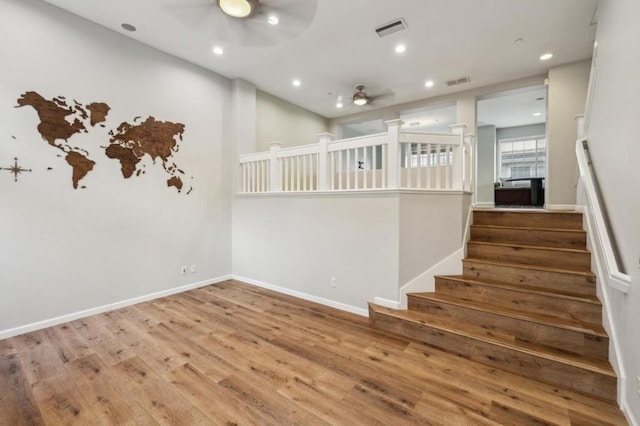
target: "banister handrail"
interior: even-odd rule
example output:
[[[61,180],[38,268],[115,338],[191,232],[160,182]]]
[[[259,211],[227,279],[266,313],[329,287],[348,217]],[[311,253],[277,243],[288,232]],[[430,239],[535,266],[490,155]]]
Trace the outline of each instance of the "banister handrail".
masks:
[[[591,207],[591,211],[602,248],[606,271],[609,278],[609,285],[626,294],[629,290],[631,282],[631,277],[621,271],[616,258],[612,241],[608,229],[604,214],[604,207],[601,203],[596,188],[596,183],[595,176],[590,167],[591,162],[587,154],[588,148],[586,139],[581,139],[576,142],[575,149],[580,177],[584,186],[587,197]]]
[[[386,121],[388,132],[333,141],[333,135],[328,133],[318,134],[318,143],[287,148],[276,142],[270,143],[270,151],[240,156],[240,193],[274,193],[289,192],[371,190],[391,190],[472,191],[472,144],[468,142],[469,136],[462,133],[466,126],[462,123],[452,127],[453,134],[425,132],[401,131],[402,120]]]

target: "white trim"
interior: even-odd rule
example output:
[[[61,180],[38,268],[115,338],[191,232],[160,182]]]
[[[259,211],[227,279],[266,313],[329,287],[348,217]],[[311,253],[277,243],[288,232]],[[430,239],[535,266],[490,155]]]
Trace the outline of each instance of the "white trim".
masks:
[[[618,334],[616,324],[613,318],[610,301],[610,294],[605,287],[612,285],[607,283],[605,269],[603,265],[602,254],[595,227],[594,220],[589,207],[585,206],[577,206],[576,210],[581,212],[583,215],[588,238],[588,247],[592,253],[592,263],[596,277],[596,283],[600,287],[598,293],[602,300],[603,308],[603,325],[609,336],[609,359],[618,377],[617,386],[618,404],[622,407],[626,405],[626,375],[620,349]]]
[[[374,297],[374,303],[377,305],[383,306],[392,309],[400,309],[401,302],[378,297]]]
[[[232,278],[235,280],[241,281],[252,285],[270,290],[295,297],[327,306],[366,317],[368,317],[368,310],[317,296],[282,287],[253,279],[232,274]]]
[[[416,292],[435,292],[435,276],[440,275],[453,275],[462,273],[462,261],[466,255],[466,250],[467,242],[470,238],[470,227],[472,220],[473,209],[470,205],[468,212],[464,231],[461,243],[461,247],[442,260],[425,271],[403,286],[399,290],[399,309],[406,309],[408,306],[407,293]]]
[[[5,330],[0,330],[0,339],[10,338],[18,335],[76,320],[129,306],[198,288],[225,281],[231,279],[231,275],[225,275],[219,277],[157,292],[113,303],[80,311],[41,321]]]
[[[627,400],[625,399],[624,398],[621,404],[621,410],[625,416],[630,426],[636,426],[640,425],[640,424],[636,419],[630,406]]]
[[[274,197],[309,196],[313,197],[322,196],[326,196],[373,195],[386,195],[409,194],[424,194],[453,195],[466,195],[473,194],[469,191],[441,189],[367,189],[365,190],[347,190],[325,191],[303,191],[269,192],[237,193],[236,197],[241,198],[264,197]]]
[[[631,280],[630,276],[620,271],[613,249],[611,241],[603,214],[603,210],[596,192],[594,178],[589,167],[589,160],[585,153],[585,148],[583,144],[587,140],[577,140],[575,148],[580,176],[582,184],[586,193],[586,197],[593,220],[594,224],[594,235],[597,243],[596,247],[602,254],[605,266],[604,270],[609,279],[607,281],[610,286],[625,293],[629,291]]]
[[[545,204],[544,207],[546,210],[555,211],[575,211],[576,209],[576,205],[572,204]]]
[[[472,205],[473,208],[484,209],[493,208],[495,207],[495,203],[493,202],[477,202]]]

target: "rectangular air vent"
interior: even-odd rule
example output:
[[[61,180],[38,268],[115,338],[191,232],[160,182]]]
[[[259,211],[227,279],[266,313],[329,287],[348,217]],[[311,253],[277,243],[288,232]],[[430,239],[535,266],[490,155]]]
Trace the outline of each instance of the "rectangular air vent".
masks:
[[[406,23],[403,18],[399,18],[376,28],[375,30],[379,37],[383,37],[402,30],[406,29],[407,27]]]
[[[449,87],[458,85],[468,83],[470,82],[470,78],[467,76],[468,77],[464,77],[447,81],[446,83]]]

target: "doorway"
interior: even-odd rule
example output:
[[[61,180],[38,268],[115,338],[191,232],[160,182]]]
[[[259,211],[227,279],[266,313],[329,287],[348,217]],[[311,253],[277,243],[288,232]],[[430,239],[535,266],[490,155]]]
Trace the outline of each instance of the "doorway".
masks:
[[[501,92],[479,97],[477,101],[477,187],[476,204],[480,207],[535,207],[540,208],[544,205],[547,162],[546,130],[547,92],[545,85],[538,85]]]

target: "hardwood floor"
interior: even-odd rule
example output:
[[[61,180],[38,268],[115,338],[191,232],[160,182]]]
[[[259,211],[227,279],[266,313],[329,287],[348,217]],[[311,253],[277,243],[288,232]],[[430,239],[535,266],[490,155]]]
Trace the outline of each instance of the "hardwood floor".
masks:
[[[234,281],[229,281],[0,341],[0,425],[79,424],[95,425],[290,424],[350,424],[522,425],[533,424],[584,425],[627,424],[615,405],[488,367],[442,351],[371,328],[367,319]]]

